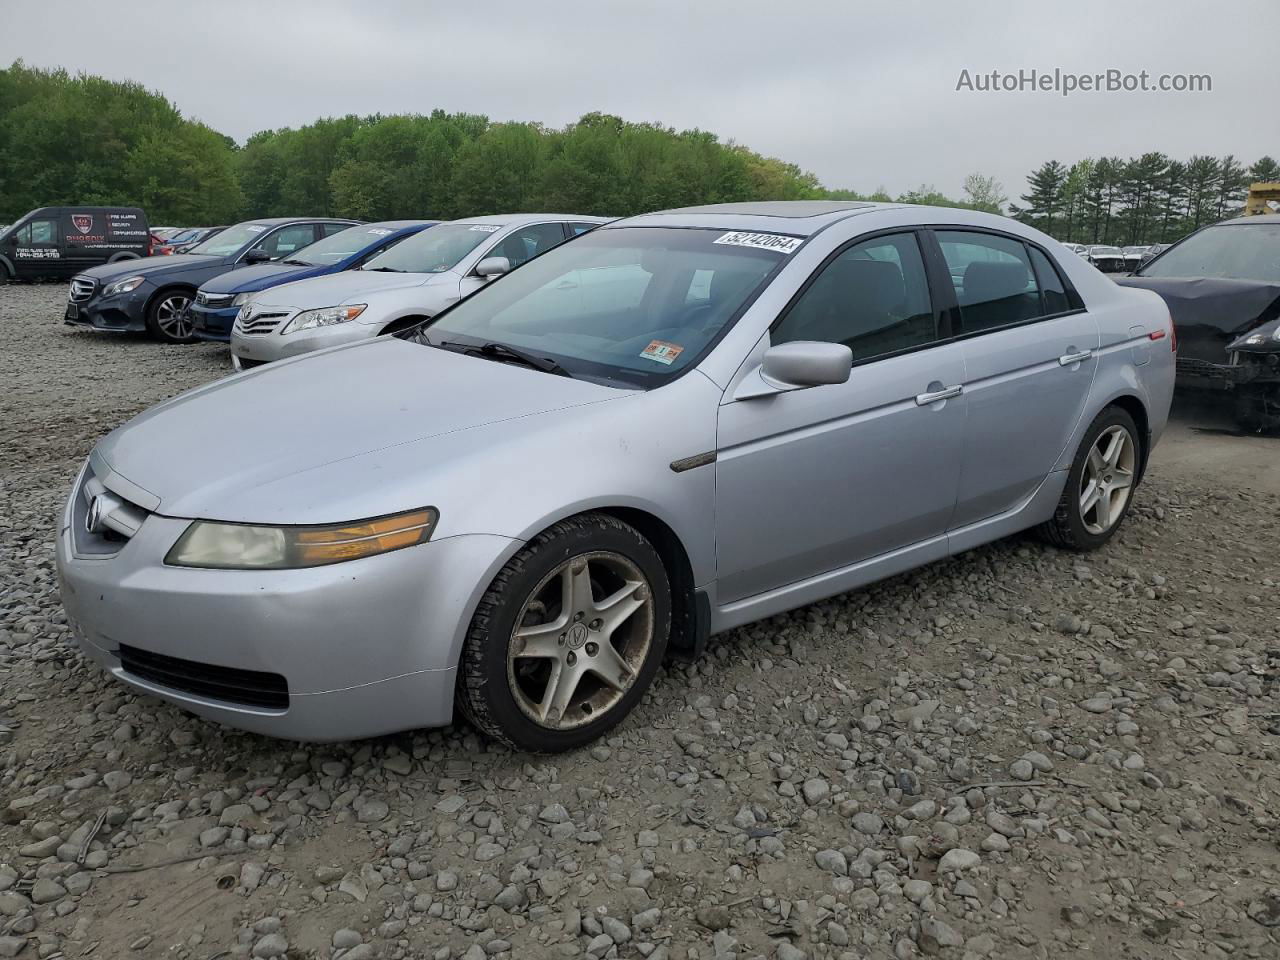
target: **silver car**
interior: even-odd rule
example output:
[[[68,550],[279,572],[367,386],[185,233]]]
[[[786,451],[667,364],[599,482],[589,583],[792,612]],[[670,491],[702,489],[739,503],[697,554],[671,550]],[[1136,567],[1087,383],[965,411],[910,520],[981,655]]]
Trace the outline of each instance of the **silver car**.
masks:
[[[360,341],[411,326],[433,316],[505,272],[559,244],[608,221],[601,217],[553,214],[518,214],[480,217],[434,226],[431,232],[409,238],[354,270],[280,285],[259,293],[241,308],[231,331],[232,365],[238,370],[332,346]]]
[[[557,751],[588,743],[636,706],[669,648],[698,652],[710,635],[869,583],[1032,527],[1066,549],[1097,549],[1118,530],[1166,421],[1175,377],[1170,313],[1155,293],[1119,287],[1048,237],[1009,219],[967,210],[857,203],[781,202],[693,207],[615,221],[534,259],[415,329],[234,375],[161,404],[103,438],[76,480],[59,527],[57,555],[63,602],[82,649],[122,682],[236,727],[299,740],[333,740],[449,723],[457,706],[481,729],[523,750]]]

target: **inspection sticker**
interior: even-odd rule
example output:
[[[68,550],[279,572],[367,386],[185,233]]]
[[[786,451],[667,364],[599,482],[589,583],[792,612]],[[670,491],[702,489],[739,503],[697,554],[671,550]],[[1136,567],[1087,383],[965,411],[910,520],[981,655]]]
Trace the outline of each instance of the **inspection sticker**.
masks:
[[[474,231],[488,233],[493,233],[501,229],[500,225],[481,225],[477,224],[470,227],[470,231]]]
[[[774,251],[786,254],[794,252],[803,241],[799,238],[767,233],[731,232],[723,235],[713,242],[717,244],[724,244],[741,246]]]
[[[641,352],[640,356],[667,365],[671,365],[683,351],[683,347],[672,343],[659,340],[652,340],[646,348]]]
[[[366,230],[367,234],[371,235],[384,236],[389,235],[393,232],[389,229],[379,228],[373,228]]]

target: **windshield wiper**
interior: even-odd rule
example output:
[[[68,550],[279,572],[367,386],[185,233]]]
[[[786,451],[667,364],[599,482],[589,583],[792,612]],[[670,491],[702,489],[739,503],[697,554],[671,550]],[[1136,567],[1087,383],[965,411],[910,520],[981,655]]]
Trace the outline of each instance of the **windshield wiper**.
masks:
[[[281,263],[292,265],[311,266],[314,264],[298,259],[284,259]]]
[[[405,272],[391,267],[381,266],[383,267],[375,267],[371,268],[367,267],[362,267],[359,269],[370,272]]]
[[[478,345],[470,345],[452,341],[440,341],[435,345],[458,352],[476,354],[503,362],[515,362],[540,371],[568,377],[573,375],[553,359],[537,356],[499,342],[488,342]]]

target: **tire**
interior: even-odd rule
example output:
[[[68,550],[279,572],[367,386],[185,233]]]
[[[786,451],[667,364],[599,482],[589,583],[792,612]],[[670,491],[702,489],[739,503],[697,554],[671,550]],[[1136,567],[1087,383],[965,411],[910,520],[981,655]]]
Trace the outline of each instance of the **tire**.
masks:
[[[671,631],[671,596],[667,573],[656,550],[636,529],[604,514],[586,514],[559,522],[533,539],[499,572],[480,601],[465,640],[459,668],[458,699],[463,714],[484,733],[519,750],[554,754],[586,745],[617,725],[639,702],[660,666]],[[567,595],[574,610],[561,609]],[[608,623],[610,609],[614,611],[614,625]]]
[[[14,281],[14,278],[8,266],[4,263],[0,261],[0,286],[3,286]]]
[[[1280,384],[1238,386],[1235,391],[1234,417],[1238,425],[1247,432],[1258,433],[1280,429]]]
[[[187,311],[194,297],[194,292],[187,288],[174,288],[162,291],[155,296],[148,306],[145,320],[147,329],[153,338],[167,343],[184,344],[195,342],[197,338],[193,334],[193,324]]]
[[[1131,416],[1123,409],[1113,406],[1103,410],[1088,428],[1068,473],[1066,486],[1053,517],[1039,528],[1040,535],[1053,545],[1082,552],[1097,550],[1109,541],[1119,528],[1131,507],[1134,493],[1140,480],[1143,453],[1137,428]],[[1104,489],[1091,506],[1085,508],[1099,484]],[[1112,448],[1111,444],[1118,435],[1124,437],[1122,448]]]

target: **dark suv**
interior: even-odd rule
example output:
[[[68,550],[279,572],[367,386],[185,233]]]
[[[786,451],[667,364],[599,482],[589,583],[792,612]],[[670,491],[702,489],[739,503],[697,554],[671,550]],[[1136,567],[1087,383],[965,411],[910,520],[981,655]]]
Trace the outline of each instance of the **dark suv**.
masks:
[[[197,289],[206,281],[239,267],[285,258],[320,239],[354,225],[358,221],[320,218],[272,218],[244,222],[227,228],[192,248],[188,253],[106,265],[78,273],[71,282],[65,320],[68,324],[89,326],[101,330],[124,331],[146,331],[159,340],[176,343],[194,342],[193,323],[189,308]]]
[[[64,279],[90,267],[150,256],[151,240],[146,214],[139,208],[90,206],[56,206],[34,209],[0,232],[0,283],[16,279]]]

